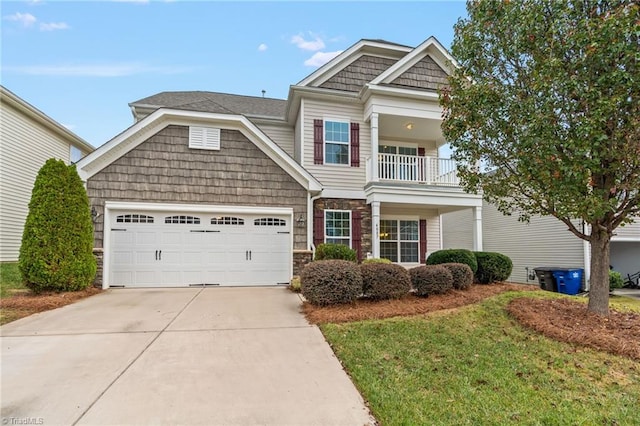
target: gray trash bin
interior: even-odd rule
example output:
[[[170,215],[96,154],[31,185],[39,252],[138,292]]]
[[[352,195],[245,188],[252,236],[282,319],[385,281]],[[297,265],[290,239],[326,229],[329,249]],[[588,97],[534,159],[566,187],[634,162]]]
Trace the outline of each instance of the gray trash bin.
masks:
[[[558,291],[556,280],[553,274],[553,272],[559,269],[558,267],[538,267],[533,269],[537,276],[541,289],[554,292]]]

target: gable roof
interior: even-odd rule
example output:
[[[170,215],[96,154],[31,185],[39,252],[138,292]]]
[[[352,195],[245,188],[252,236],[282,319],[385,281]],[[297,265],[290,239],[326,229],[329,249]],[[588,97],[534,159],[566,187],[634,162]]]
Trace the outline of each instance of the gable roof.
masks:
[[[395,84],[403,86],[407,85],[401,83],[403,77],[407,77],[407,73],[409,73],[417,68],[430,69],[434,71],[439,71],[448,75],[452,72],[452,67],[457,66],[457,62],[435,37],[430,37],[393,65],[380,74],[369,83],[372,85],[382,84],[393,85]],[[429,58],[431,63],[425,62],[425,58]],[[440,77],[435,73],[434,77]]]
[[[169,125],[209,125],[239,131],[306,189],[313,192],[321,191],[322,186],[314,177],[295,161],[245,116],[222,113],[188,111],[177,109],[160,108],[136,123],[79,161],[77,167],[80,177],[85,181],[145,141],[152,135]]]
[[[265,117],[283,119],[287,100],[203,91],[176,91],[174,92],[162,92],[136,101],[129,104],[132,109],[156,110],[164,107],[179,110],[246,115],[254,117]]]
[[[379,58],[388,58],[396,61],[404,56],[413,49],[410,47],[381,40],[362,39],[347,49],[319,68],[296,85],[301,86],[318,87],[335,75],[343,70],[364,55],[368,55]]]
[[[21,98],[0,84],[0,100],[4,103],[11,106],[64,139],[74,146],[82,151],[91,152],[95,150],[93,146],[83,139],[44,113]]]

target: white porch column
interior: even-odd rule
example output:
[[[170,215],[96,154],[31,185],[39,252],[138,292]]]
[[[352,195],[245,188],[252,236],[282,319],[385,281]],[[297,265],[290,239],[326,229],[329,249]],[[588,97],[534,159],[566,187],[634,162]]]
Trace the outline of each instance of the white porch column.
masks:
[[[473,251],[483,251],[482,223],[482,207],[478,206],[473,208]]]
[[[371,203],[372,215],[372,255],[375,259],[380,257],[380,230],[379,232],[380,224],[380,201],[374,201]]]
[[[371,114],[370,124],[371,128],[371,147],[372,151],[371,158],[371,179],[374,183],[378,181],[378,148],[379,144],[378,123],[378,118],[379,114],[375,112]]]

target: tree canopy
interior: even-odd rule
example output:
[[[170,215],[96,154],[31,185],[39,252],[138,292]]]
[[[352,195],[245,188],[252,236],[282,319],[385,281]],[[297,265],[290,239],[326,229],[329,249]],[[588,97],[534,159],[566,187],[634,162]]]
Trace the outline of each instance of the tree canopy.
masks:
[[[450,86],[440,93],[444,111],[443,132],[454,148],[453,158],[459,161],[459,175],[467,191],[480,192],[504,214],[518,213],[523,221],[532,215],[553,215],[566,224],[569,230],[592,245],[592,293],[608,300],[608,283],[603,283],[609,260],[609,241],[617,227],[629,222],[640,214],[640,78],[638,70],[640,55],[640,6],[631,0],[534,0],[504,1],[468,1],[468,17],[456,23],[452,53],[459,65],[450,79]],[[608,311],[600,302],[595,306],[590,302],[590,309],[604,314]]]

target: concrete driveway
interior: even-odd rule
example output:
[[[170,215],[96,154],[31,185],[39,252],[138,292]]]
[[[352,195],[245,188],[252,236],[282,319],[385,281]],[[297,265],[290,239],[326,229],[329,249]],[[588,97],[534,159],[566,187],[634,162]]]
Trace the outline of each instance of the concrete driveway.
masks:
[[[309,325],[299,312],[301,300],[284,288],[189,288],[177,289],[112,290],[68,306],[13,322],[1,327],[2,380],[1,409],[2,424],[87,425],[167,424],[238,425],[365,425],[372,421],[361,397],[343,370],[317,327]]]

